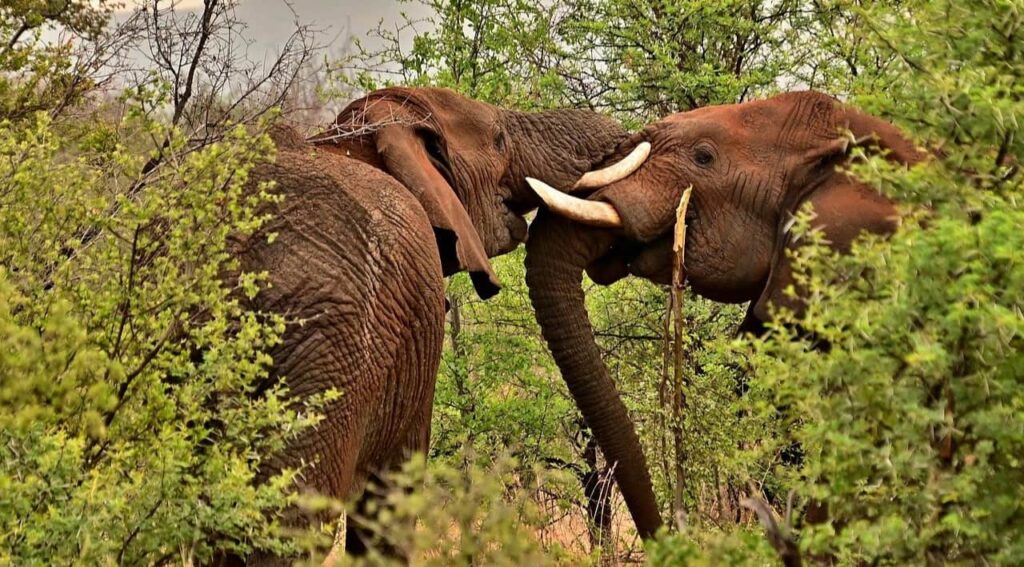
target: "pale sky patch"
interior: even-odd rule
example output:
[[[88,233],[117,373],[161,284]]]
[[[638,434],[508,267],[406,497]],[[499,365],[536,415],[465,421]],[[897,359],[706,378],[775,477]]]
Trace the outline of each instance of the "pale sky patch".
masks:
[[[175,9],[182,10],[189,10],[198,9],[203,6],[203,0],[175,0],[173,3]],[[144,2],[140,0],[120,0],[119,6],[115,7],[115,12],[127,12],[133,10]],[[169,0],[165,0],[160,3],[162,8],[170,6],[172,2]],[[91,0],[93,4],[97,4],[96,0]]]

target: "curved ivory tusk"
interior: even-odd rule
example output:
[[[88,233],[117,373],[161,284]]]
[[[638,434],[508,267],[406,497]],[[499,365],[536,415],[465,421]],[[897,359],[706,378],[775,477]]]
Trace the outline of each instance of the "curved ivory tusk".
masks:
[[[587,225],[602,227],[616,228],[622,226],[622,219],[613,205],[604,202],[580,199],[561,192],[539,180],[527,176],[526,181],[550,209],[560,215]]]
[[[599,188],[614,183],[627,177],[638,169],[644,162],[650,154],[651,146],[650,142],[642,142],[636,146],[631,153],[617,163],[602,169],[586,173],[575,183],[569,191],[573,192],[577,190]]]

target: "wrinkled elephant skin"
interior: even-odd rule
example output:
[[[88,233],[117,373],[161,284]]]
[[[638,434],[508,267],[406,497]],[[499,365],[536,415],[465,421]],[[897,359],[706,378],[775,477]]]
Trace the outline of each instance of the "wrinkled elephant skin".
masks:
[[[606,285],[631,273],[661,283],[668,283],[672,273],[671,241],[678,203],[685,188],[693,187],[688,217],[684,268],[689,286],[714,301],[752,302],[743,328],[757,331],[779,305],[799,312],[801,303],[783,292],[793,281],[786,250],[792,247],[788,231],[794,211],[807,204],[814,205],[814,226],[822,230],[834,248],[845,251],[860,232],[889,233],[899,224],[895,204],[843,171],[853,146],[886,154],[892,161],[910,165],[925,157],[890,124],[837,103],[833,98],[816,92],[798,92],[749,103],[708,107],[674,115],[644,129],[623,144],[611,160],[626,154],[643,141],[652,145],[649,157],[632,175],[598,190],[585,199],[544,199],[553,208],[541,211],[531,226],[527,249],[527,282],[542,330],[565,379],[583,410],[608,461],[616,463],[615,476],[642,535],[648,535],[657,524],[648,476],[637,437],[597,349],[584,305],[580,282],[584,269],[598,282]],[[539,184],[542,194],[551,188]],[[548,183],[563,188],[556,179]],[[619,221],[609,228],[609,218]]]
[[[243,272],[267,272],[269,283],[251,302],[252,309],[283,315],[288,322],[281,344],[274,348],[271,378],[263,388],[286,385],[292,404],[333,389],[342,395],[324,408],[324,419],[317,428],[305,431],[281,453],[264,461],[262,480],[283,468],[303,467],[302,488],[339,499],[358,499],[367,481],[396,467],[414,452],[427,450],[432,401],[442,345],[445,305],[443,276],[467,270],[480,297],[487,298],[501,287],[488,259],[512,250],[527,237],[524,214],[540,204],[523,179],[528,176],[551,178],[570,185],[601,162],[628,136],[616,122],[597,113],[571,110],[530,113],[512,112],[465,98],[449,90],[392,88],[377,91],[348,105],[332,127],[307,141],[285,127],[273,132],[279,150],[275,162],[255,169],[249,181],[254,192],[262,181],[273,181],[283,200],[268,207],[270,221],[257,234],[235,243]],[[289,565],[288,558],[259,556],[219,558],[219,564]],[[349,551],[365,551],[367,533],[351,521],[345,542]],[[298,526],[310,520],[292,509],[283,522]]]

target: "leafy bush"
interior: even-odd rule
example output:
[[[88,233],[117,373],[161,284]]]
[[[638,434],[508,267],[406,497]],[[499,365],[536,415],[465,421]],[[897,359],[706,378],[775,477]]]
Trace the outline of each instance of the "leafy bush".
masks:
[[[1021,12],[1000,1],[904,2],[898,9],[882,6],[858,11],[870,28],[873,49],[890,52],[899,62],[888,69],[883,82],[902,85],[899,90],[878,91],[865,87],[861,105],[893,119],[925,144],[937,145],[939,157],[908,172],[876,157],[855,166],[856,174],[903,204],[908,215],[901,230],[890,239],[866,238],[849,257],[839,257],[820,245],[799,252],[800,284],[812,291],[806,318],[798,323],[810,335],[777,325],[771,338],[753,343],[756,355],[750,363],[762,394],[786,410],[793,435],[807,455],[795,487],[803,497],[826,504],[831,522],[803,528],[799,545],[809,554],[833,556],[844,564],[933,564],[945,562],[1012,565],[1024,562],[1024,461],[1024,358],[1024,271],[1020,263],[1024,243],[1022,189],[1017,163],[1024,149],[1019,130],[1024,111],[1020,87],[1024,66],[1015,55],[1022,45],[1014,30],[1022,21]],[[797,322],[783,313],[781,324]]]
[[[423,459],[411,459],[400,473],[390,476],[382,510],[375,510],[370,526],[390,548],[414,564],[428,566],[452,566],[493,565],[502,566],[533,565],[546,566],[587,564],[584,558],[570,556],[557,544],[545,544],[539,537],[551,518],[537,507],[536,492],[542,487],[575,482],[564,475],[533,466],[525,476],[520,465],[506,457],[497,457],[492,465],[483,466],[455,467],[439,463],[427,465]],[[391,565],[397,561],[373,550],[366,558],[348,559],[352,565]],[[464,455],[461,460],[467,462],[474,461],[472,455]]]
[[[156,81],[140,84],[115,102],[89,87],[97,83],[82,58],[101,53],[95,43],[55,44],[41,40],[41,26],[85,27],[103,41],[104,12],[83,1],[54,12],[52,3],[29,2],[1,8],[0,115],[0,563],[20,565],[79,564],[151,564],[209,559],[214,550],[287,549],[292,545],[277,529],[274,514],[290,504],[295,471],[286,471],[257,487],[254,481],[260,463],[298,431],[317,424],[317,401],[287,405],[280,387],[254,397],[254,387],[266,378],[270,361],[265,349],[278,341],[283,327],[281,318],[245,311],[238,300],[257,292],[260,274],[239,274],[230,252],[229,236],[252,233],[262,222],[255,209],[272,197],[269,187],[250,182],[249,171],[274,153],[263,125],[222,129],[214,142],[199,145],[167,119],[173,86]]]

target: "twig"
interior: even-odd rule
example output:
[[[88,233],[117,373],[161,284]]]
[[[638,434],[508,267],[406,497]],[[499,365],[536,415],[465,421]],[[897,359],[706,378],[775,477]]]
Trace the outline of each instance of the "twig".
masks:
[[[3,52],[0,52],[0,56],[6,55],[8,51],[12,50],[20,39],[22,35],[30,29],[30,25],[26,22],[22,22],[19,27],[11,37],[8,43]]]
[[[745,498],[740,501],[741,506],[753,511],[757,516],[765,531],[770,543],[779,555],[785,567],[801,567],[802,561],[798,547],[795,541],[790,537],[788,524],[780,528],[770,507],[761,498]],[[787,502],[787,521],[791,512],[792,492]]]
[[[676,211],[676,221],[674,231],[672,281],[670,292],[670,316],[672,320],[673,336],[672,353],[673,361],[674,395],[672,401],[676,483],[674,493],[674,507],[678,526],[681,530],[685,523],[685,511],[683,501],[683,496],[685,489],[686,456],[684,444],[684,434],[683,419],[686,408],[686,399],[683,357],[683,347],[684,335],[682,307],[685,278],[685,270],[684,265],[686,228],[685,217],[692,191],[692,185],[684,191]]]

